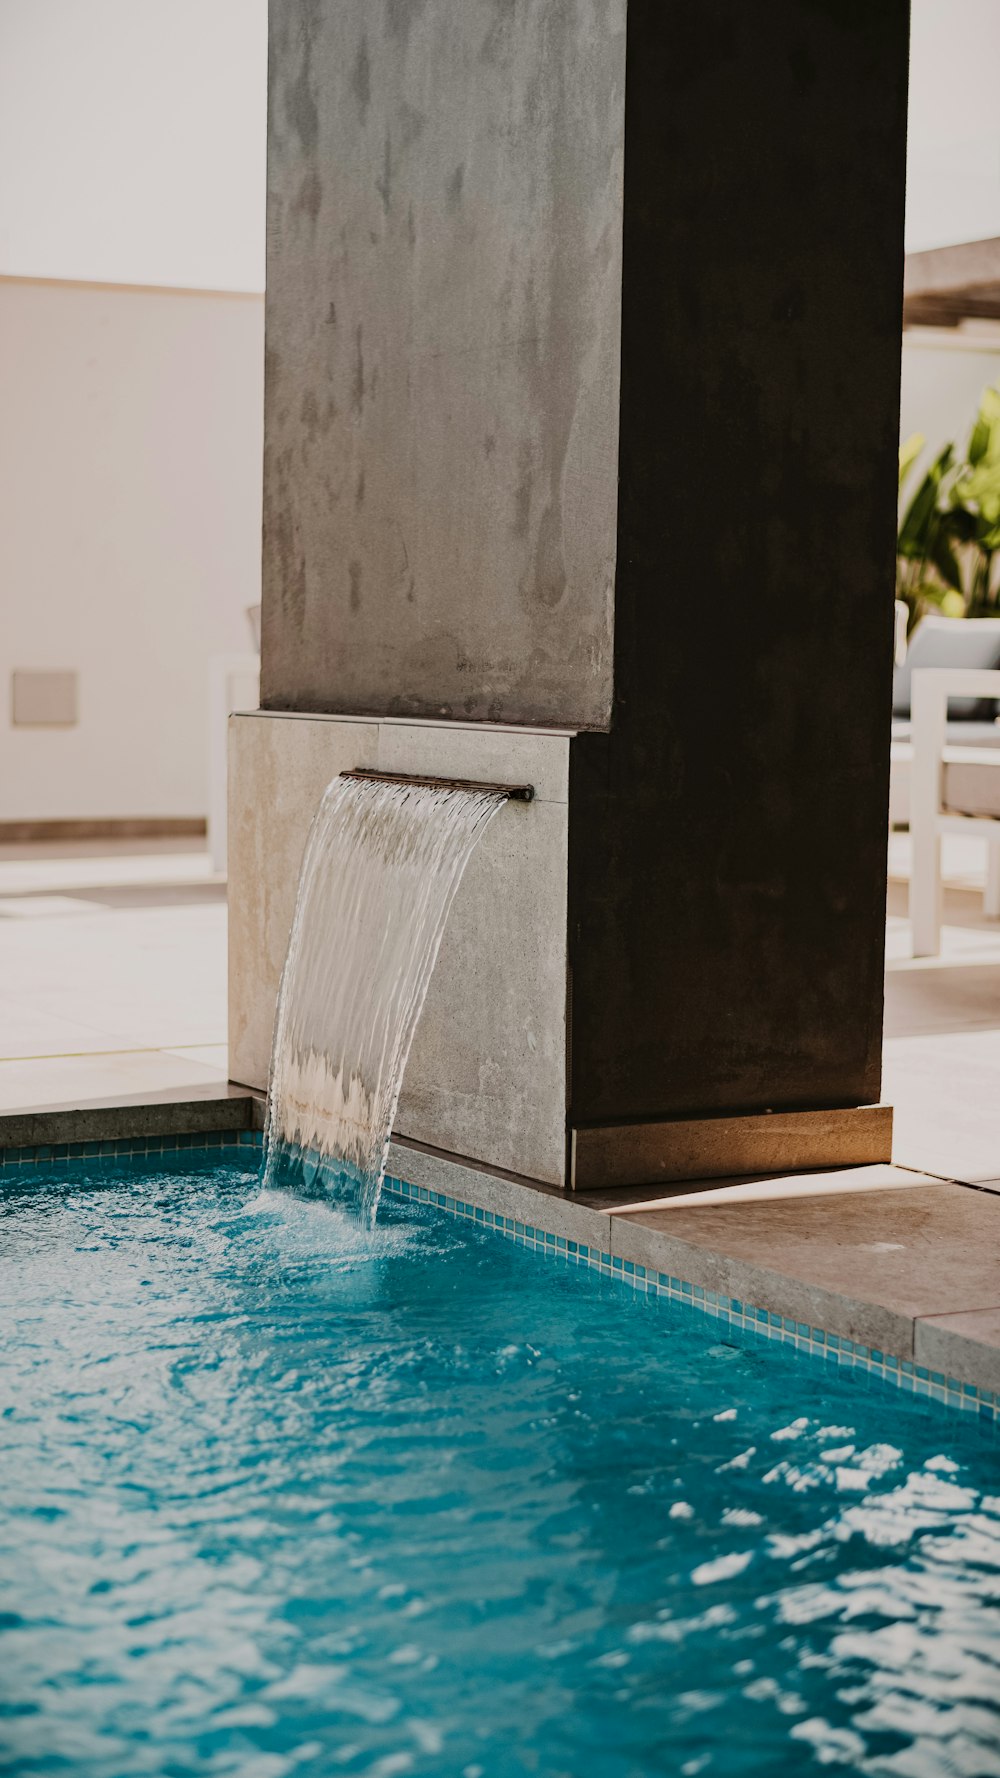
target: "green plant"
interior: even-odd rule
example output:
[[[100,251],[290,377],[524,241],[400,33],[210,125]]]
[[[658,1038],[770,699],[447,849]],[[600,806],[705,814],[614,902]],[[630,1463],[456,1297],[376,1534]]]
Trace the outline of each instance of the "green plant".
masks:
[[[965,463],[960,466],[950,489],[952,536],[963,550],[967,565],[965,596],[966,615],[973,617],[997,613],[999,588],[994,568],[1000,549],[1000,390],[988,387],[983,394],[968,445]]]
[[[945,444],[928,468],[900,520],[897,541],[896,597],[906,602],[910,629],[928,604],[951,616],[981,616],[1000,611],[1000,576],[996,571],[1000,555],[1000,390],[990,387],[984,391],[963,460],[957,462],[954,443]],[[927,441],[918,433],[901,445],[899,456],[899,494]]]
[[[897,535],[896,596],[907,604],[911,629],[927,604],[933,604],[947,615],[962,615],[965,608],[960,565],[953,547],[954,511],[947,496],[954,463],[954,444],[947,443],[930,465],[903,514]],[[917,433],[900,448],[899,467],[900,492],[926,440]]]

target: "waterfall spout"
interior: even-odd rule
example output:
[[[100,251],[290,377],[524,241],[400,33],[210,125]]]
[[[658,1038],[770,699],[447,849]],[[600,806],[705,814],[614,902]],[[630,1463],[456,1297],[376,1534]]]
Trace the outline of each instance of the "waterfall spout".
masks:
[[[374,1221],[404,1069],[455,891],[480,836],[511,793],[506,786],[445,786],[426,781],[389,780],[359,773],[342,775],[328,786],[314,820],[305,850],[276,1016],[269,1084],[263,1178],[266,1188],[286,1182],[338,1195],[366,1226]]]

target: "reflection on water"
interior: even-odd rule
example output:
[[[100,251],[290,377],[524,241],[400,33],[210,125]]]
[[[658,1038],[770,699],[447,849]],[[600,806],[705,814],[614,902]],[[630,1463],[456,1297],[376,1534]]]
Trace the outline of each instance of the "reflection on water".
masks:
[[[993,1431],[785,1351],[733,1345],[696,1314],[522,1251],[472,1227],[390,1200],[376,1231],[363,1231],[334,1207],[261,1192],[252,1178],[225,1172],[133,1178],[0,1195],[0,1297],[4,1344],[0,1499],[0,1772],[122,1778],[151,1773],[327,1778],[333,1773],[628,1778],[638,1775],[855,1773],[914,1778],[1000,1774],[1000,1479]]]

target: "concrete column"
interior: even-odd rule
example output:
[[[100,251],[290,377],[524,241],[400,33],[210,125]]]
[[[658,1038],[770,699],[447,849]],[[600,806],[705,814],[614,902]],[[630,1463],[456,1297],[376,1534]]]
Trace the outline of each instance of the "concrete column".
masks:
[[[612,0],[272,0],[263,664],[270,789],[263,799],[258,745],[237,744],[233,784],[235,1077],[259,1079],[281,933],[264,933],[273,877],[292,884],[317,787],[293,766],[297,721],[358,716],[376,754],[390,743],[396,768],[496,779],[505,750],[531,744],[536,770],[566,772],[566,795],[498,820],[513,846],[505,906],[516,907],[539,992],[485,943],[479,971],[469,932],[490,930],[489,872],[463,886],[400,1108],[400,1132],[526,1174],[576,1186],[886,1158],[890,1124],[878,1101],[901,297],[907,26],[906,0],[770,0],[766,8],[725,0]],[[285,845],[261,849],[269,796],[286,810]],[[461,1053],[440,1041],[451,1020],[463,1033]],[[531,1070],[539,1043],[553,1066]]]

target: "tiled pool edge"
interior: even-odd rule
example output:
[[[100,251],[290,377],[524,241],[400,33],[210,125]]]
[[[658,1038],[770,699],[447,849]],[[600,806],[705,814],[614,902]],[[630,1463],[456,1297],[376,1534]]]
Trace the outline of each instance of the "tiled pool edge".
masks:
[[[1000,1393],[823,1329],[611,1253],[611,1215],[524,1182],[475,1170],[455,1160],[393,1141],[385,1191],[395,1197],[435,1207],[565,1263],[586,1266],[643,1293],[682,1303],[742,1332],[795,1347],[842,1369],[876,1377],[907,1392],[1000,1424]],[[91,1159],[152,1159],[202,1150],[231,1163],[249,1162],[261,1149],[261,1132],[254,1129],[127,1137],[105,1140],[39,1144],[0,1150],[0,1174],[11,1174],[64,1161]],[[544,1218],[536,1222],[510,1212],[529,1206]],[[438,1185],[423,1183],[404,1174],[436,1177]],[[437,1189],[444,1182],[454,1184],[451,1192]],[[456,1195],[456,1187],[471,1195]]]
[[[88,1159],[123,1159],[159,1157],[191,1151],[208,1151],[224,1159],[246,1158],[252,1153],[259,1154],[262,1140],[259,1130],[233,1128],[184,1134],[167,1133],[147,1136],[123,1136],[103,1139],[40,1143],[0,1149],[0,1175],[50,1165],[54,1162]]]
[[[552,1231],[396,1177],[387,1177],[384,1190],[391,1195],[426,1204],[495,1232],[516,1243],[570,1264],[586,1266],[641,1292],[682,1303],[742,1331],[791,1346],[843,1368],[877,1377],[905,1392],[984,1417],[1000,1426],[1000,1394],[934,1371],[912,1360],[901,1358],[770,1311],[646,1267]]]
[[[972,1338],[960,1342],[964,1350],[948,1357],[945,1366],[926,1359],[920,1348],[925,1333],[938,1325],[932,1317],[889,1315],[901,1338],[865,1339],[863,1323],[872,1304],[829,1287],[806,1287],[793,1273],[736,1260],[711,1242],[694,1244],[644,1229],[642,1255],[627,1253],[633,1244],[627,1216],[528,1181],[490,1171],[403,1139],[391,1143],[389,1173],[442,1198],[467,1203],[473,1219],[480,1208],[494,1216],[490,1226],[510,1237],[509,1221],[532,1231],[528,1244],[562,1256],[562,1238],[589,1252],[585,1262],[650,1294],[670,1296],[758,1337],[779,1341],[846,1368],[882,1379],[908,1392],[990,1417],[1000,1426],[1000,1388],[996,1379],[1000,1357],[995,1347]],[[816,1298],[816,1313],[803,1312],[803,1295]]]

